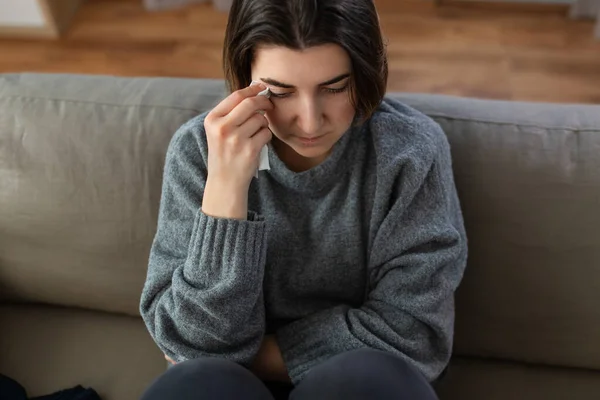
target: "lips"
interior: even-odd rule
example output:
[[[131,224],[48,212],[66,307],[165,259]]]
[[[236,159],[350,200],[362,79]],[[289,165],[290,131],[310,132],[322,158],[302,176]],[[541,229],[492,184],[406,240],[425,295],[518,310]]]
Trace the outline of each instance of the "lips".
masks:
[[[318,140],[324,137],[326,135],[324,134],[321,135],[308,137],[298,135],[297,138],[304,140]]]
[[[308,138],[302,137],[298,137],[299,141],[300,141],[305,144],[315,144],[319,142],[322,138],[324,136],[320,136],[318,137]]]

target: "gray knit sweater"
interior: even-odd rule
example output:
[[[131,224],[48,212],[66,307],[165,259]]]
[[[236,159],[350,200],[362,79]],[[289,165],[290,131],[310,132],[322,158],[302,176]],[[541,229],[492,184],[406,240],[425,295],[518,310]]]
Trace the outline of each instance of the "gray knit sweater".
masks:
[[[424,114],[387,98],[368,122],[345,133],[323,164],[299,174],[289,170],[270,147],[269,152],[271,171],[261,171],[250,187],[248,220],[241,221],[209,217],[200,210],[207,173],[207,143],[203,125],[205,113],[187,122],[175,133],[167,152],[157,231],[152,246],[140,310],[151,336],[164,353],[177,362],[203,356],[220,357],[248,366],[258,350],[265,334],[274,333],[293,383],[297,384],[312,367],[341,352],[367,347],[393,352],[417,367],[431,381],[446,367],[452,350],[454,317],[454,293],[462,278],[467,256],[467,244],[460,207],[453,179],[449,145],[441,128]]]

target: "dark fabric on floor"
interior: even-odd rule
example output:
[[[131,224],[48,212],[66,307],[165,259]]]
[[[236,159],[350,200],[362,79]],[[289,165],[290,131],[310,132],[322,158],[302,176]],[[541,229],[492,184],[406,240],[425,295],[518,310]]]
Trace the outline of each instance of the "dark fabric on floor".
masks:
[[[0,400],[101,400],[98,394],[92,388],[87,388],[87,389],[80,385],[43,396],[29,398],[24,387],[14,380],[4,375],[0,374]]]

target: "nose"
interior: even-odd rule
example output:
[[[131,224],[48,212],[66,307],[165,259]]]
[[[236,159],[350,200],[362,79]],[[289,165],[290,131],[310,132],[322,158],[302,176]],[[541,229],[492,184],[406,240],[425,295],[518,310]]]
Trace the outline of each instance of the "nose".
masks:
[[[297,121],[297,125],[302,130],[304,137],[310,138],[319,136],[321,132],[320,132],[323,121],[323,114],[322,107],[318,100],[313,98],[304,98],[298,108]]]

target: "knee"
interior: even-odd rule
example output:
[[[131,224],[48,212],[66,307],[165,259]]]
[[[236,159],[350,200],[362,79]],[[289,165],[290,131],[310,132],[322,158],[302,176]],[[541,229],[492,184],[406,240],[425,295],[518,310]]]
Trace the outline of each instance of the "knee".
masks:
[[[398,356],[388,352],[372,349],[365,348],[347,352],[337,355],[315,368],[314,372],[321,376],[326,376],[328,380],[335,381],[340,384],[349,383],[360,384],[366,382],[373,384],[382,383],[391,380],[398,382],[404,379],[412,381],[419,380],[426,381],[420,372]],[[312,371],[310,372],[307,377],[311,375]]]
[[[196,400],[200,398],[202,393],[212,393],[224,398],[240,398],[249,393],[248,399],[261,399],[268,398],[268,391],[256,376],[247,369],[231,361],[217,358],[198,358],[179,363],[169,368],[148,387],[141,400],[161,400],[167,398],[176,398],[180,400]]]
[[[190,391],[192,387],[202,388],[208,388],[228,386],[247,382],[253,380],[253,374],[241,366],[231,361],[215,358],[197,358],[178,363],[167,369],[162,375],[158,377],[155,383],[163,387],[167,386],[172,387],[180,387]]]
[[[425,378],[418,370],[403,359],[391,353],[372,349],[361,349],[340,354],[333,357],[312,369],[301,382],[295,392],[296,398],[333,398],[356,399],[371,398],[375,399],[392,398],[400,400],[406,400],[423,399],[436,400],[437,396]]]
[[[251,376],[252,373],[237,363],[224,359],[209,357],[204,357],[202,358],[192,359],[178,363],[169,368],[167,373],[170,373],[185,376],[193,375],[197,379],[202,379],[210,380],[217,378],[220,380],[231,378],[232,379],[243,376]]]

